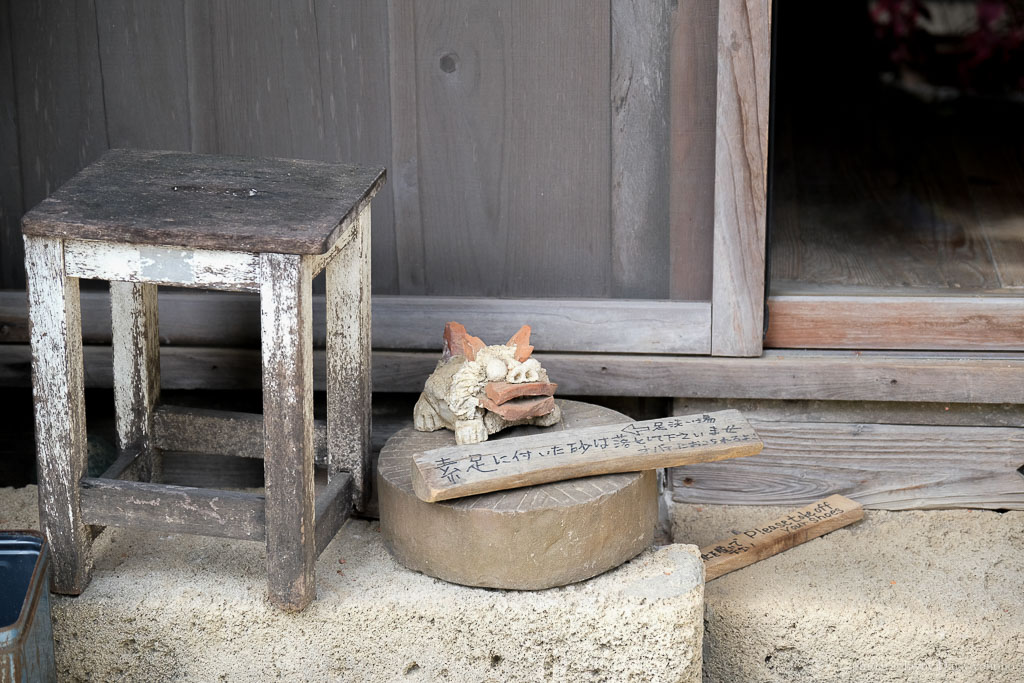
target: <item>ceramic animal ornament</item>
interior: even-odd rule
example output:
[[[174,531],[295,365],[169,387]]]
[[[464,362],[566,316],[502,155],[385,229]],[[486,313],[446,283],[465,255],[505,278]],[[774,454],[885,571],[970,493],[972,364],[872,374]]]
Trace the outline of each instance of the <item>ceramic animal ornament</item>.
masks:
[[[550,427],[560,421],[560,410],[552,396],[558,385],[550,382],[547,373],[536,359],[531,357],[534,347],[529,344],[531,328],[525,324],[505,345],[487,345],[479,338],[469,334],[464,326],[456,322],[450,322],[445,325],[443,355],[434,371],[428,378],[414,409],[414,427],[420,431],[433,431],[443,428],[453,430],[458,445],[485,442],[490,435],[511,426],[526,424]]]

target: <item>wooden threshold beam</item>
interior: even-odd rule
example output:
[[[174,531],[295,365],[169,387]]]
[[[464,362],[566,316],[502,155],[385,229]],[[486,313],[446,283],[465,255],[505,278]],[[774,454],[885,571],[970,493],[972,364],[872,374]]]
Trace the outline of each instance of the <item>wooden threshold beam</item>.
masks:
[[[182,533],[259,541],[265,540],[265,501],[262,495],[233,491],[197,488],[93,478],[83,478],[80,483],[82,516],[86,524],[106,526],[135,526],[166,533]]]
[[[895,296],[878,294],[780,293],[768,297],[769,323],[765,344],[769,348],[946,350],[957,351],[1003,351],[1024,350],[1024,296],[966,295],[950,295]]]
[[[1024,403],[1024,353],[918,353],[770,350],[761,358],[735,358],[586,354],[536,354],[565,396],[683,396],[695,398],[811,399],[820,400],[980,403]],[[168,347],[161,350],[162,388],[231,390],[260,388],[259,352],[229,349]],[[434,370],[439,354],[431,352],[396,352],[378,351],[373,354],[373,390],[380,392],[420,392],[427,376]],[[29,386],[31,369],[29,345],[0,344],[0,386]],[[110,348],[84,346],[86,387],[112,387]],[[314,385],[319,390],[325,389],[323,352],[316,352],[314,360]]]

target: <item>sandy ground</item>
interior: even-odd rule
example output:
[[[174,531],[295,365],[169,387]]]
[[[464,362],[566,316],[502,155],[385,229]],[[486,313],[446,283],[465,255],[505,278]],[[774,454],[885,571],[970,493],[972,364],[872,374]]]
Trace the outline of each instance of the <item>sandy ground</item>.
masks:
[[[861,522],[707,583],[704,680],[718,682],[881,681],[971,681],[1018,683],[1024,680],[1024,512],[1000,513],[976,510],[949,510],[890,512],[869,510]],[[704,545],[783,515],[787,508],[677,505],[674,510],[674,541]]]
[[[595,680],[700,681],[703,590],[703,570],[695,547],[674,545],[648,551],[614,571],[569,587],[530,592],[498,591],[452,585],[400,567],[385,550],[377,521],[348,523],[322,555],[317,566],[317,600],[301,615],[282,614],[266,601],[263,544],[110,528],[96,541],[93,581],[79,598],[54,597],[53,618],[59,672],[64,680],[141,681],[189,680],[474,681]],[[0,489],[0,529],[36,526],[36,488]]]

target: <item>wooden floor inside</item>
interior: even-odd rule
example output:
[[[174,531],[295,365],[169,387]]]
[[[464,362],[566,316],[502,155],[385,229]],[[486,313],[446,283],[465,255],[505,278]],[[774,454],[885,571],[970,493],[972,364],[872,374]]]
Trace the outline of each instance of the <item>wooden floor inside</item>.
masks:
[[[940,104],[923,102],[898,89],[876,86],[841,101],[823,97],[817,105],[805,98],[799,106],[780,104],[776,121],[773,211],[770,233],[771,293],[816,292],[919,294],[982,293],[1021,296],[1024,288],[1024,104],[974,100]]]

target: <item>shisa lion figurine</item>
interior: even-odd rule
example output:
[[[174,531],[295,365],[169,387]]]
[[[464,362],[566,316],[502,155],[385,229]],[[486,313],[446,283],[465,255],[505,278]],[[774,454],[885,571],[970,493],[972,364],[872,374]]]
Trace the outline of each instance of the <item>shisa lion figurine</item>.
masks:
[[[547,373],[531,355],[534,347],[529,345],[531,328],[525,324],[505,345],[486,345],[479,338],[469,335],[464,326],[450,321],[445,327],[443,355],[436,368],[426,381],[425,386],[414,408],[414,425],[417,430],[427,432],[447,428],[454,432],[457,445],[484,442],[491,435],[507,427],[525,424],[550,427],[560,421],[561,413],[552,396],[558,385],[549,382]]]

